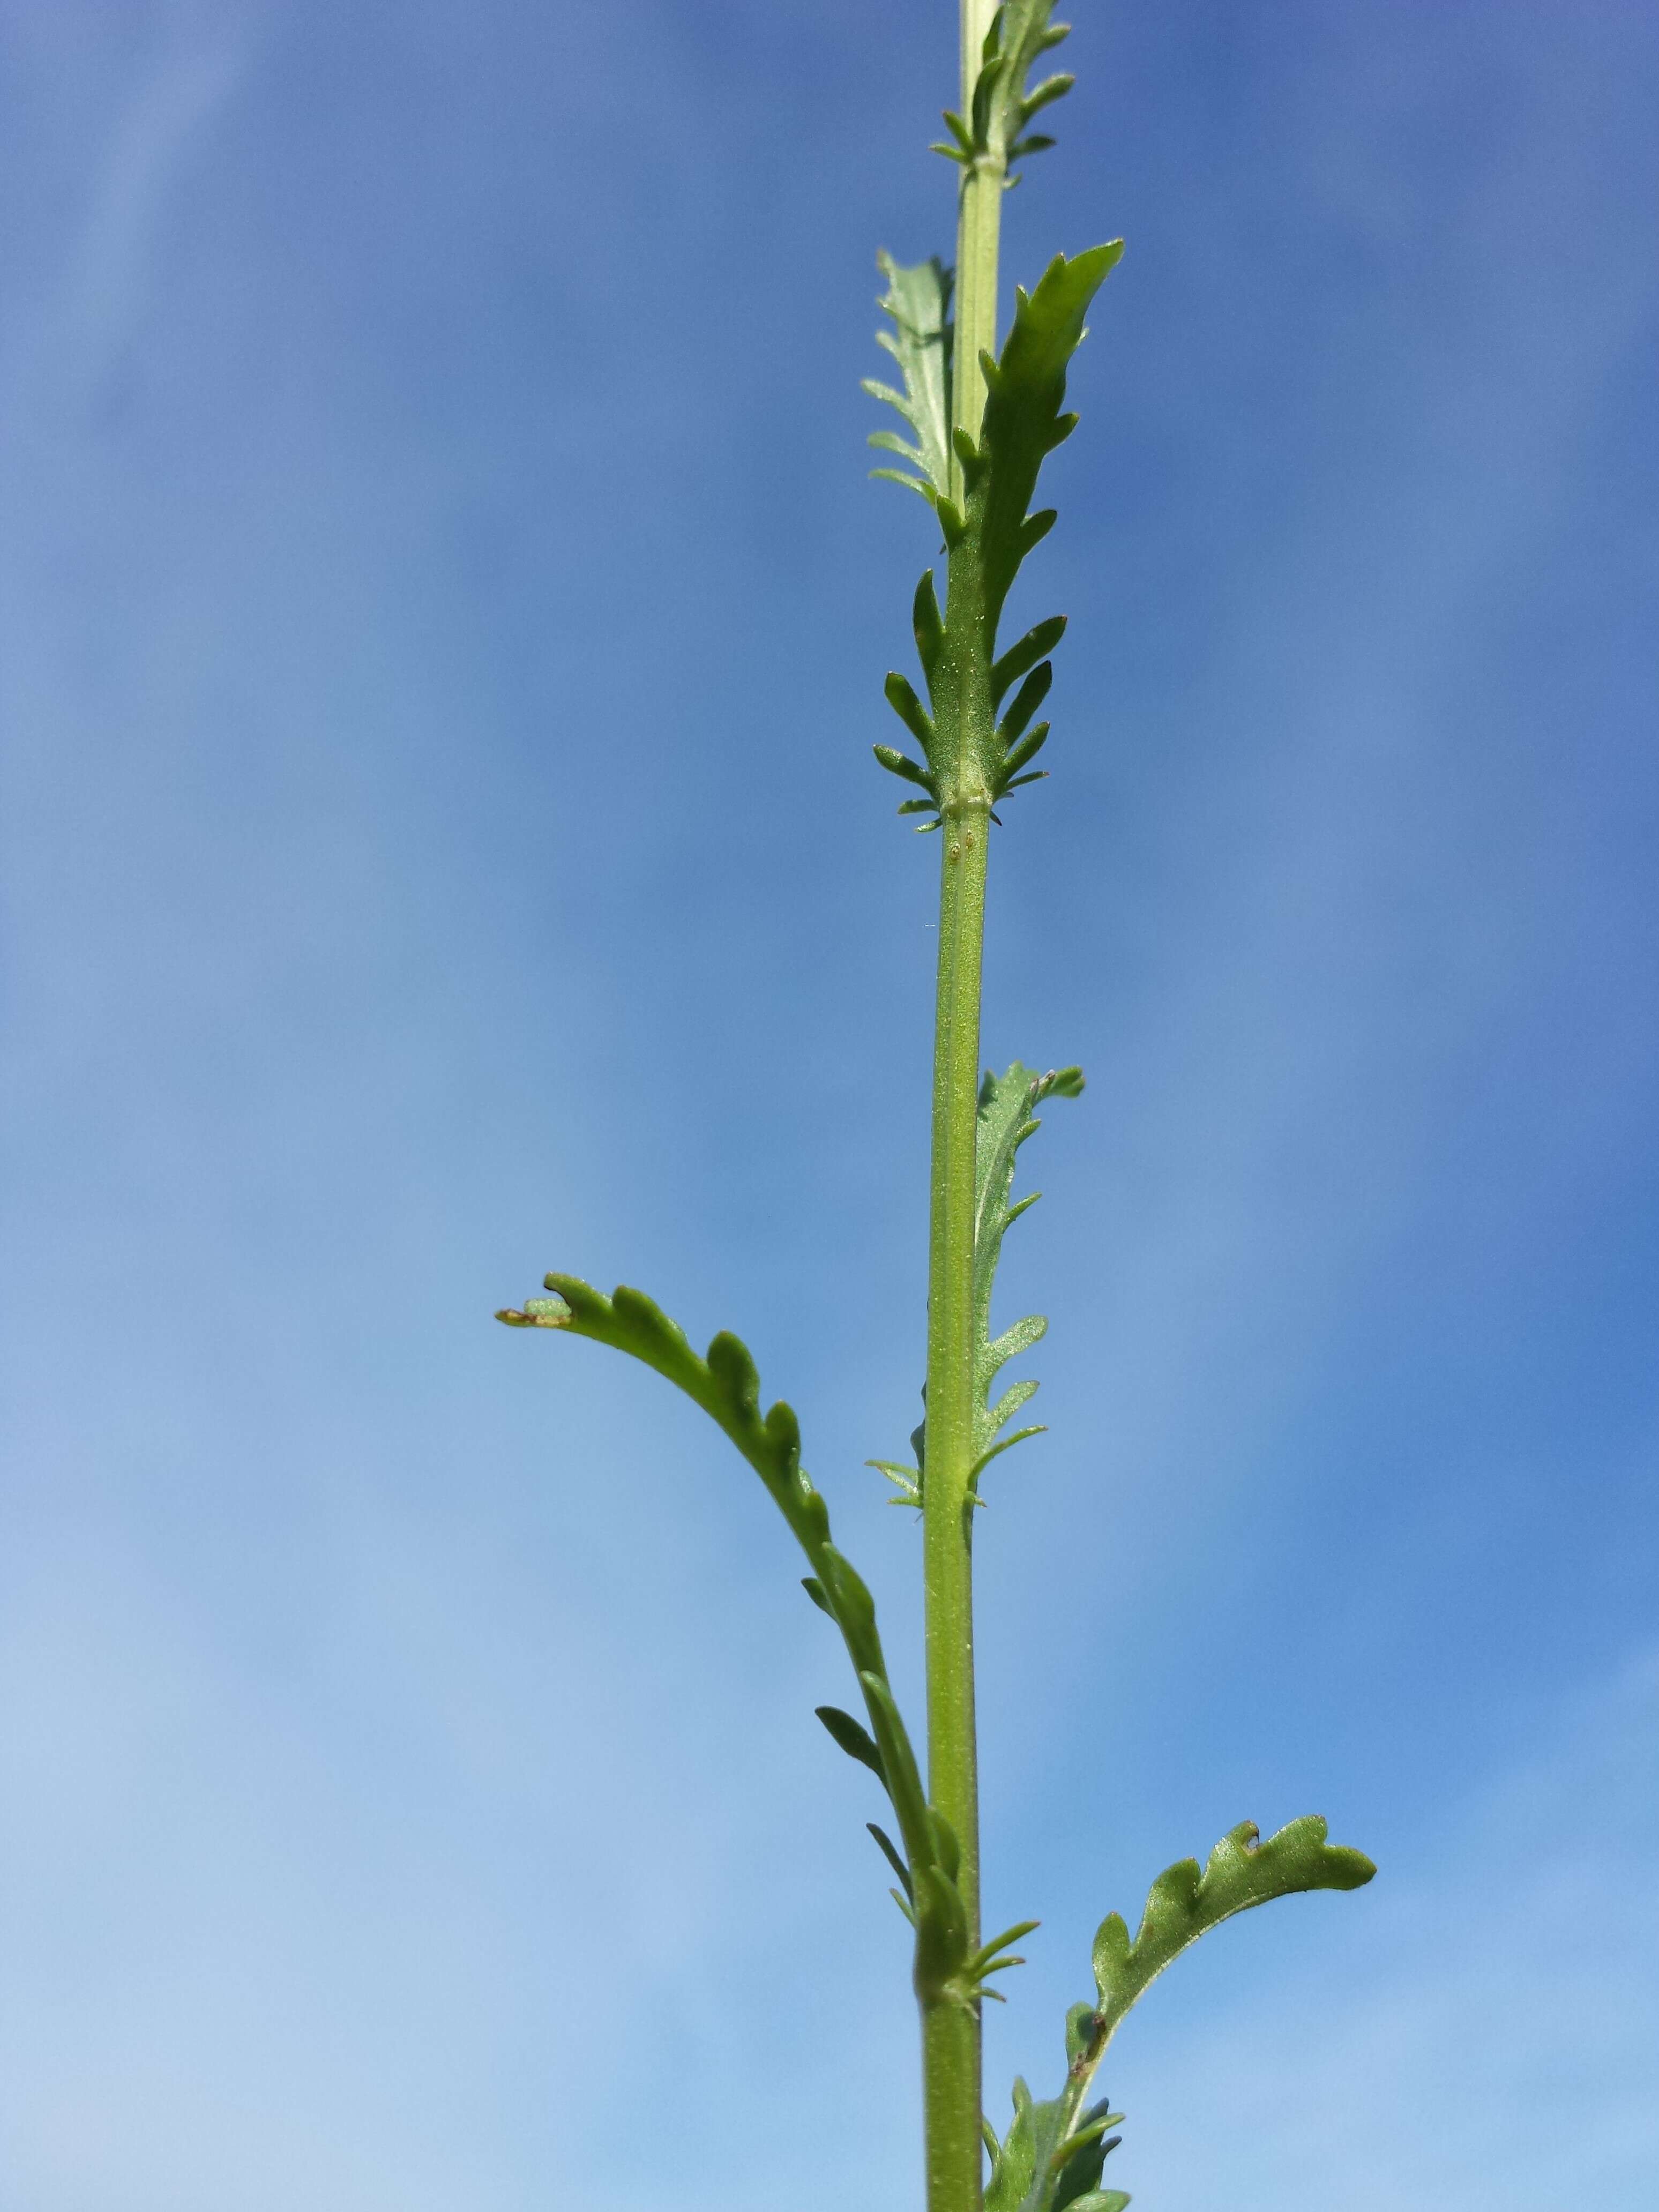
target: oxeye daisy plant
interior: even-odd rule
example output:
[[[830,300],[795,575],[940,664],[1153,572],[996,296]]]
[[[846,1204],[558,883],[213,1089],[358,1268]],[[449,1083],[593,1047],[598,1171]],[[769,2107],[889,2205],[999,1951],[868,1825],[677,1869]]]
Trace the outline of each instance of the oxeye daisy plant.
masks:
[[[1030,290],[1016,289],[1012,322],[998,339],[1001,198],[1027,161],[1054,143],[1040,125],[1073,82],[1046,61],[1068,34],[1046,0],[961,0],[962,91],[938,147],[957,174],[957,258],[905,266],[882,254],[889,375],[865,386],[899,421],[871,434],[888,460],[873,472],[919,494],[937,555],[915,588],[910,615],[918,676],[890,672],[884,689],[908,743],[875,744],[875,760],[905,787],[898,811],[936,836],[939,885],[924,1409],[908,1459],[869,1462],[921,1519],[926,1712],[914,1727],[896,1696],[869,1588],[835,1542],[826,1500],[803,1466],[799,1424],[787,1402],[765,1404],[753,1359],[739,1338],[722,1330],[701,1351],[644,1291],[622,1285],[606,1295],[567,1273],[546,1275],[544,1295],[497,1316],[510,1327],[589,1340],[629,1355],[691,1397],[757,1474],[805,1555],[805,1594],[840,1633],[852,1674],[851,1710],[822,1706],[817,1716],[839,1748],[875,1776],[890,1810],[868,1830],[908,1930],[908,1970],[918,2009],[926,2212],[1121,2212],[1130,2197],[1103,2179],[1121,2118],[1097,2091],[1102,2063],[1125,2016],[1178,1954],[1237,1913],[1303,1891],[1358,1888],[1375,1871],[1362,1852],[1328,1842],[1325,1820],[1309,1814],[1264,1838],[1249,1820],[1157,1876],[1134,1926],[1109,1911],[1093,1940],[1090,1990],[1066,2014],[1052,2094],[1039,2099],[1019,2080],[1002,2127],[986,2112],[981,2077],[981,2013],[1036,1920],[985,1934],[980,1921],[980,1820],[972,1630],[975,1511],[994,1462],[1040,1430],[1021,1419],[1037,1383],[1002,1375],[1047,1329],[1036,1315],[992,1333],[993,1289],[1006,1231],[1035,1197],[1013,1195],[1018,1159],[1045,1103],[1083,1091],[1080,1069],[981,1071],[981,953],[991,838],[1018,821],[1017,795],[1044,776],[1050,725],[1040,718],[1066,619],[1058,613],[1004,643],[1000,621],[1011,585],[1057,519],[1035,502],[1041,471],[1078,424],[1065,405],[1068,366],[1124,246],[1120,239],[1054,257]]]

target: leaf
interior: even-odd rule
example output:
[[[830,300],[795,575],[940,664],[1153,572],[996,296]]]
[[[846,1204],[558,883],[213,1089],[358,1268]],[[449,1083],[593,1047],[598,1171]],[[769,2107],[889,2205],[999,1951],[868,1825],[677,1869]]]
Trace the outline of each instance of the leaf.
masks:
[[[871,447],[892,452],[918,468],[924,465],[921,452],[896,433],[884,429],[869,434],[866,441]]]
[[[878,342],[896,360],[903,381],[902,392],[873,380],[864,380],[864,390],[896,410],[915,434],[915,450],[899,445],[921,471],[922,480],[908,479],[931,498],[948,491],[951,412],[951,272],[936,258],[907,268],[883,251],[877,262],[887,279],[887,291],[878,303],[893,322],[893,331],[878,332]],[[890,434],[879,434],[872,442],[894,443]]]
[[[1023,2080],[1014,2084],[1015,2120],[1005,2139],[985,2199],[986,2212],[1122,2212],[1128,2197],[1098,2186],[1104,2158],[1121,2139],[1106,2133],[1121,2119],[1103,2101],[1083,2109],[1091,2083],[1116,2027],[1152,1981],[1184,1949],[1222,1920],[1278,1897],[1321,1888],[1346,1890],[1364,1886],[1376,1873],[1371,1862],[1358,1850],[1328,1844],[1326,1821],[1310,1816],[1293,1821],[1263,1844],[1254,1824],[1245,1822],[1222,1838],[1202,1870],[1191,1858],[1168,1869],[1154,1883],[1133,1944],[1121,1917],[1110,1914],[1097,1933],[1093,1952],[1098,2004],[1075,2004],[1066,2016],[1066,2081],[1060,2099],[1035,2105]]]
[[[1133,1944],[1122,1917],[1112,1913],[1102,1924],[1094,1941],[1093,1962],[1102,2021],[1101,2048],[1153,1979],[1184,1949],[1229,1917],[1282,1896],[1319,1889],[1351,1890],[1370,1881],[1376,1869],[1358,1850],[1328,1844],[1326,1820],[1311,1815],[1294,1820],[1263,1843],[1254,1823],[1243,1823],[1218,1842],[1201,1873],[1196,1859],[1184,1860],[1165,1870],[1153,1885]]]
[[[872,470],[869,473],[872,478],[890,481],[915,491],[931,505],[934,504],[934,495],[931,483],[897,470],[883,467]]]
[[[1098,2212],[1096,2194],[1104,2160],[1120,2138],[1105,2138],[1105,2130],[1123,2116],[1111,2113],[1103,2102],[1080,2112],[1082,2090],[1068,2078],[1067,2087],[1058,2099],[1036,2103],[1023,2077],[1013,2087],[1014,2118],[993,2161],[992,2175],[984,2195],[985,2212]],[[1103,2192],[1108,2202],[1128,2203],[1121,2192]]]
[[[999,797],[1019,782],[1030,780],[1018,774],[1042,747],[1050,732],[1050,725],[1045,721],[1036,726],[1009,751],[1003,763],[1000,778],[994,795]]]
[[[871,1459],[864,1463],[880,1472],[896,1486],[897,1494],[889,1500],[889,1504],[914,1506],[920,1510],[921,1505],[921,1474],[920,1468]]]
[[[992,1384],[1006,1363],[1039,1340],[1048,1327],[1043,1316],[1029,1316],[993,1340],[989,1328],[992,1296],[1005,1233],[1014,1218],[1035,1201],[1035,1194],[1011,1206],[1010,1200],[1018,1148],[1041,1126],[1034,1117],[1036,1107],[1049,1096],[1076,1097],[1085,1087],[1081,1070],[1073,1067],[1041,1075],[1015,1061],[1000,1078],[988,1072],[981,1089],[976,1144],[974,1274],[975,1406],[973,1475],[975,1479],[993,1457],[1021,1437],[1041,1432],[1033,1427],[997,1443],[1001,1431],[1036,1390],[1035,1382],[1017,1383],[994,1405],[988,1402]]]
[[[944,628],[935,592],[933,571],[928,570],[920,579],[913,599],[912,623],[919,658],[925,675],[931,684],[933,669],[944,638]]]
[[[1044,659],[1027,675],[998,726],[997,738],[1005,747],[1012,747],[1024,733],[1052,685],[1053,661]]]
[[[926,769],[894,748],[877,744],[872,750],[879,764],[890,772],[933,794],[933,780]],[[906,802],[914,807],[918,802]]]
[[[1034,1919],[1015,1923],[983,1945],[975,1955],[975,1965],[979,1967],[983,1967],[1009,1948],[1011,1945],[1037,1929],[1042,1924]]]
[[[1083,2113],[1080,2124],[1050,2157],[1051,2169],[1055,2168],[1053,2212],[1086,2203],[1097,2190],[1104,2160],[1122,2139],[1106,2131],[1123,2117],[1109,2112],[1109,2100],[1103,2100]],[[1106,2193],[1127,2204],[1127,2197],[1116,2191]],[[1068,2146],[1078,2146],[1067,2154]]]
[[[1073,87],[1076,79],[1069,73],[1059,73],[1048,78],[1020,100],[1018,110],[1021,127],[1044,106],[1068,93]]]
[[[876,1823],[866,1823],[866,1827],[895,1873],[907,1898],[914,1904],[914,1884],[908,1867],[892,1841]]]
[[[1062,416],[1067,366],[1084,335],[1084,319],[1096,293],[1122,255],[1123,241],[1118,239],[1071,258],[1056,255],[1031,294],[1018,289],[1015,318],[997,361],[987,362],[988,392],[981,442],[990,458],[985,477],[969,501],[969,526],[978,526],[983,564],[984,616],[992,637],[1009,586],[1022,559],[1052,522],[1052,514],[1028,518],[1027,512],[1044,456],[1069,433],[1073,419]]]
[[[1036,2150],[1033,2127],[1033,2103],[1029,2087],[1023,2077],[1017,2077],[1013,2087],[1014,2116],[994,2158],[993,2171],[984,2193],[984,2212],[1018,2212],[1035,2176]]]
[[[932,1865],[936,1854],[936,1838],[915,1757],[886,1678],[868,1671],[860,1674],[878,1747],[881,1754],[885,1784],[899,1823],[905,1851],[914,1875],[923,1864]]]
[[[608,1297],[577,1277],[550,1273],[544,1285],[556,1296],[496,1316],[509,1326],[548,1328],[608,1345],[636,1358],[674,1383],[708,1413],[759,1474],[815,1564],[829,1530],[827,1508],[799,1465],[799,1429],[793,1410],[780,1401],[763,1417],[759,1409],[759,1378],[746,1346],[729,1332],[717,1334],[702,1358],[696,1353],[682,1330],[642,1292],[621,1285]]]
[[[914,1868],[916,1937],[915,1980],[917,1995],[924,2004],[951,1999],[956,1994],[951,1987],[967,1956],[969,1946],[966,1911],[954,1880],[935,1863]]]
[[[890,672],[884,681],[884,696],[895,712],[916,739],[925,755],[931,759],[935,737],[933,723],[908,679],[899,672]]]
[[[927,607],[918,606],[915,634],[933,708],[926,752],[942,818],[965,809],[994,811],[997,799],[1036,776],[1018,773],[1036,746],[1008,764],[1042,695],[1029,693],[1000,729],[994,715],[1007,688],[1042,663],[1064,624],[1043,624],[999,663],[994,647],[1003,605],[1020,563],[1054,524],[1053,510],[1030,511],[1042,459],[1075,428],[1076,414],[1062,412],[1068,362],[1083,336],[1087,307],[1123,249],[1118,240],[1069,259],[1057,256],[1030,295],[1019,291],[1015,318],[999,359],[981,353],[987,397],[978,425],[951,424],[948,275],[936,261],[906,269],[882,256],[890,286],[883,302],[895,325],[881,340],[902,368],[904,390],[870,381],[866,387],[896,410],[915,435],[915,443],[878,434],[918,472],[885,471],[930,499],[950,556],[947,602],[942,625],[927,579]],[[946,116],[954,143],[940,149],[969,166],[969,177],[1003,173],[1018,156],[1052,143],[1025,126],[1071,88],[1063,73],[1027,88],[1037,58],[1067,34],[1052,18],[1051,0],[1003,0],[987,30],[967,117]]]
[[[975,150],[975,143],[972,134],[961,118],[952,111],[941,111],[943,119],[961,154],[971,156]]]
[[[1085,2102],[1101,2048],[1098,2018],[1091,2007],[1079,2004],[1067,2015],[1066,2043],[1068,2071],[1060,2094],[1051,2101],[1035,2102],[1024,2079],[1015,2081],[1013,2093],[1015,2116],[999,2153],[994,2153],[992,2179],[985,2196],[986,2212],[1088,2212],[1098,2192],[1109,2203],[1121,2193],[1097,2191],[1104,2159],[1121,2139],[1107,2132],[1123,2119],[1103,2100],[1085,2109]]]
[[[872,1735],[836,1708],[822,1708],[820,1717],[842,1748],[878,1772],[892,1801],[912,1868],[933,1864],[939,1851],[939,1832],[927,1804],[913,1747],[890,1686],[871,1593],[830,1540],[828,1507],[800,1466],[799,1426],[792,1409],[780,1401],[762,1414],[758,1375],[746,1346],[729,1332],[717,1334],[700,1358],[681,1329],[641,1291],[620,1285],[609,1297],[577,1277],[550,1273],[544,1285],[554,1295],[496,1315],[510,1327],[545,1328],[590,1339],[635,1357],[672,1382],[711,1416],[761,1477],[806,1553],[813,1572],[805,1579],[807,1594],[836,1622],[863,1691]]]
[[[1066,617],[1054,616],[1036,625],[995,661],[991,672],[991,698],[994,709],[998,708],[1009,689],[1037,663],[1049,656],[1066,630]]]
[[[1051,139],[1021,140],[1029,118],[1072,87],[1070,76],[1054,76],[1029,94],[1025,90],[1028,74],[1042,53],[1066,38],[1070,27],[1052,23],[1053,0],[1006,0],[995,14],[981,50],[981,65],[975,80],[968,119],[947,112],[944,118],[952,142],[933,149],[963,164],[981,158],[1006,171],[1020,155],[1054,143]]]
[[[955,1882],[960,1869],[960,1844],[954,1829],[944,1814],[930,1805],[928,1814],[935,1860],[950,1881]]]
[[[821,1572],[835,1618],[860,1648],[878,1649],[874,1601],[869,1589],[852,1565],[833,1544],[826,1540],[817,1553]]]
[[[994,1457],[1019,1442],[1044,1431],[1039,1424],[1003,1436],[1002,1431],[1039,1386],[1029,1378],[1012,1384],[994,1404],[989,1401],[990,1389],[1004,1364],[1039,1341],[1047,1330],[1047,1318],[1033,1315],[1016,1322],[993,1340],[988,1332],[992,1295],[1004,1237],[1010,1224],[1036,1200],[1037,1193],[1010,1204],[1017,1150],[1041,1125],[1034,1117],[1036,1107],[1049,1096],[1076,1097],[1085,1087],[1081,1070],[1073,1066],[1041,1075],[1015,1061],[1000,1078],[988,1070],[980,1091],[976,1138],[974,1275],[975,1411],[970,1486]],[[910,1437],[917,1455],[915,1468],[878,1460],[868,1462],[896,1484],[901,1503],[921,1506],[925,1486],[926,1419]]]
[[[988,1410],[988,1418],[999,1431],[1033,1395],[1039,1386],[1034,1380],[1024,1379],[1013,1384]],[[1041,1319],[1033,1316],[1032,1320]]]
[[[1030,510],[1043,459],[1075,428],[1076,415],[1062,411],[1068,362],[1082,337],[1087,307],[1122,251],[1121,240],[1068,259],[1057,256],[1030,295],[1018,292],[1016,314],[999,359],[981,355],[988,396],[978,439],[957,433],[952,444],[962,462],[960,506],[941,489],[950,450],[941,438],[927,486],[948,551],[948,589],[942,623],[929,574],[919,592],[913,618],[932,711],[889,679],[889,699],[923,744],[942,817],[964,805],[987,808],[1015,787],[1036,746],[1018,747],[1050,678],[1041,672],[1066,625],[1058,616],[1037,625],[999,659],[995,638],[1006,599],[1022,561],[1054,524],[1053,509]],[[997,716],[1007,691],[1018,684],[1021,691],[1000,724]]]
[[[815,1713],[836,1742],[848,1755],[869,1768],[886,1787],[886,1778],[877,1745],[866,1730],[850,1715],[838,1708],[825,1705],[815,1708]]]

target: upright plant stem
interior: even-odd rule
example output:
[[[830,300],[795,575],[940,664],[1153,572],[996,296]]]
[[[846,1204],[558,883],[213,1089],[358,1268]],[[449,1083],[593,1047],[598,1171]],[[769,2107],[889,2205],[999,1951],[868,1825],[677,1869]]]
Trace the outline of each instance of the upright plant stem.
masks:
[[[958,1885],[968,1921],[969,1948],[980,1942],[978,1804],[971,1573],[974,1389],[973,1261],[982,946],[989,808],[988,794],[959,787],[944,795],[933,1118],[924,1542],[930,1798],[955,1831],[962,1850]],[[979,2212],[982,2191],[981,2033],[975,2008],[943,1999],[923,2007],[924,2097],[928,2212]],[[980,349],[994,350],[1002,171],[970,167],[964,172],[959,209],[952,425],[977,440],[985,403]],[[995,0],[962,0],[963,114],[971,114],[973,88]],[[960,464],[952,459],[954,489],[960,501]]]
[[[956,1832],[962,1850],[958,1879],[971,1949],[979,1942],[978,1809],[972,1608],[973,1256],[981,976],[988,812],[982,805],[945,810],[933,1095],[927,1409],[923,1531],[930,1797]],[[975,2011],[946,1998],[923,2006],[924,2100],[928,2212],[977,2212],[982,2195],[981,2026]]]
[[[995,350],[1000,213],[1006,173],[1004,164],[982,155],[963,169],[960,195],[955,286],[955,337],[953,354],[954,424],[977,438],[984,407],[985,386],[980,363],[981,350]],[[960,0],[962,44],[962,113],[969,118],[983,43],[995,12],[995,0]],[[962,497],[961,462],[951,456],[951,494],[960,506]]]

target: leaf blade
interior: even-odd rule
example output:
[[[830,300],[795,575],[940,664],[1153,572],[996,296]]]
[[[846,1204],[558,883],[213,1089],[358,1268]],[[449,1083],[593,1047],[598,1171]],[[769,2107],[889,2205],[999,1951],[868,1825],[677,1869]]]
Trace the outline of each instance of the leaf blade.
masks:
[[[1020,562],[1048,525],[1027,513],[1043,459],[1057,441],[1069,362],[1085,333],[1084,319],[1097,291],[1122,255],[1123,241],[1117,239],[1071,258],[1056,255],[1031,293],[1018,292],[1015,317],[997,360],[989,363],[982,442],[990,464],[976,495],[984,569],[985,615],[992,633]]]
[[[1292,1821],[1263,1843],[1254,1823],[1242,1823],[1216,1844],[1203,1870],[1190,1858],[1165,1869],[1151,1889],[1133,1942],[1120,1915],[1109,1914],[1096,1934],[1093,1957],[1100,2014],[1105,2023],[1101,2047],[1154,1979],[1184,1950],[1212,1928],[1241,1911],[1285,1896],[1320,1889],[1348,1890],[1364,1886],[1376,1874],[1374,1863],[1352,1847],[1329,1845],[1325,1820],[1312,1814]]]
[[[892,330],[878,332],[878,341],[897,362],[902,380],[902,392],[873,380],[863,380],[865,390],[896,410],[915,434],[915,449],[900,448],[914,459],[932,493],[942,495],[949,489],[950,372],[951,274],[937,258],[906,267],[884,250],[876,258],[888,285],[878,304],[892,322]],[[894,434],[880,433],[876,436],[888,441]]]

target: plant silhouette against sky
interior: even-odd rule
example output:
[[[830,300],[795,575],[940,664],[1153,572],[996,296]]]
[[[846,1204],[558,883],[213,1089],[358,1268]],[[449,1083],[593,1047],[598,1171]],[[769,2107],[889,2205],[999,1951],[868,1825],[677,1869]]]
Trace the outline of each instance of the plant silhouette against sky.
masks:
[[[903,673],[888,675],[885,692],[915,750],[876,745],[878,762],[908,787],[900,810],[939,836],[940,891],[933,1074],[925,1414],[908,1462],[872,1461],[922,1520],[927,1692],[925,1771],[889,1676],[869,1589],[832,1540],[827,1504],[802,1467],[797,1417],[782,1401],[763,1411],[757,1369],[741,1340],[722,1331],[702,1355],[649,1297],[624,1286],[606,1296],[566,1273],[546,1276],[548,1295],[498,1316],[511,1325],[586,1337],[629,1353],[678,1385],[714,1419],[761,1478],[806,1555],[805,1593],[841,1632],[863,1716],[827,1706],[818,1715],[838,1746],[875,1774],[890,1805],[890,1826],[869,1824],[912,1934],[912,1979],[921,2014],[927,2212],[1120,2212],[1129,2198],[1101,2180],[1120,2117],[1091,2095],[1102,2059],[1122,2018],[1177,1953],[1235,1912],[1301,1890],[1357,1888],[1375,1871],[1361,1852],[1327,1843],[1324,1820],[1306,1815],[1263,1841],[1249,1821],[1157,1878],[1133,1936],[1116,1912],[1102,1922],[1092,1947],[1094,1993],[1066,2014],[1064,2075],[1055,2095],[1039,2102],[1017,2081],[1012,2119],[1000,2136],[982,2108],[980,2013],[1035,1920],[984,1936],[979,1922],[979,1820],[972,1630],[972,1550],[981,1478],[1000,1454],[1040,1431],[1015,1424],[1037,1387],[1029,1377],[997,1390],[1002,1370],[1045,1333],[1039,1316],[992,1333],[992,1291],[1005,1231],[1034,1197],[1012,1197],[1017,1158],[1044,1099],[1079,1094],[1080,1070],[980,1072],[981,953],[989,841],[1016,793],[1036,781],[1050,725],[1039,719],[1066,618],[1043,620],[999,652],[999,619],[1016,574],[1056,518],[1031,506],[1042,463],[1077,426],[1064,407],[1067,368],[1122,240],[1054,258],[1030,293],[1018,289],[1012,328],[996,344],[1000,206],[1023,161],[1054,143],[1033,122],[1072,86],[1069,76],[1039,76],[1044,56],[1066,36],[1047,0],[961,0],[963,90],[939,148],[959,173],[957,261],[902,267],[884,253],[887,348],[899,381],[866,385],[905,424],[872,437],[897,464],[877,471],[918,491],[943,542],[944,604],[931,568],[915,589],[911,621],[927,701]]]

